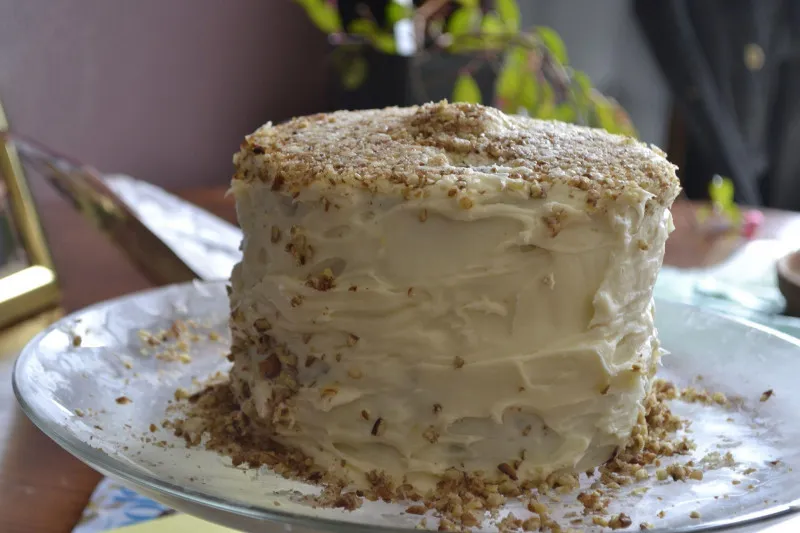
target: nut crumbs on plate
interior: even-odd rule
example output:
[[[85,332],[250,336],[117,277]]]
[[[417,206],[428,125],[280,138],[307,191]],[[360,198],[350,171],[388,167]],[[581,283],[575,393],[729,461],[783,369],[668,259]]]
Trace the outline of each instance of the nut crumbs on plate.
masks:
[[[487,520],[501,531],[537,531],[543,527],[555,530],[566,530],[552,519],[549,507],[538,499],[547,496],[554,504],[559,501],[552,491],[563,492],[576,491],[576,499],[582,506],[592,524],[617,529],[629,528],[633,521],[625,512],[609,515],[607,508],[614,499],[619,487],[642,481],[644,468],[654,465],[660,459],[688,453],[694,445],[684,437],[677,438],[675,434],[683,422],[671,412],[666,402],[680,397],[671,383],[656,380],[633,435],[643,436],[598,469],[586,473],[587,479],[596,479],[590,491],[577,492],[578,480],[575,474],[552,475],[540,486],[515,480],[514,464],[504,463],[497,466],[507,479],[502,482],[494,482],[477,475],[451,469],[431,493],[422,494],[408,484],[397,484],[377,470],[369,473],[370,489],[350,490],[342,482],[342,473],[337,468],[321,469],[296,450],[289,450],[269,439],[262,428],[250,423],[240,410],[224,376],[219,374],[206,388],[191,396],[185,390],[177,396],[187,401],[177,405],[178,418],[163,422],[164,427],[169,427],[191,447],[202,445],[230,457],[234,466],[254,468],[265,466],[285,477],[322,485],[321,495],[304,497],[304,501],[313,506],[355,510],[365,501],[406,502],[405,514],[427,516],[429,512],[439,520],[440,531],[466,531],[484,525]],[[695,467],[693,460],[685,463],[672,463],[658,470],[658,477],[675,482],[702,480],[702,470]],[[505,515],[501,520],[497,514],[511,498],[527,501],[528,516]],[[704,463],[710,468],[735,464],[730,452],[723,455],[713,451]],[[382,418],[378,417],[373,424],[372,433],[380,436],[384,430]],[[650,524],[642,522],[639,529],[650,529]],[[576,526],[580,518],[576,517],[569,523]],[[666,514],[661,510],[657,516],[662,519]]]

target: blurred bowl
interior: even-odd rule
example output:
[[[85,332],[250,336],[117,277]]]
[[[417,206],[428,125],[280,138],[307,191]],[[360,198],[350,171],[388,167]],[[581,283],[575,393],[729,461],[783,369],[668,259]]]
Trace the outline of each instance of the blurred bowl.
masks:
[[[786,300],[786,314],[791,316],[800,317],[800,249],[783,257],[777,262],[778,286]]]

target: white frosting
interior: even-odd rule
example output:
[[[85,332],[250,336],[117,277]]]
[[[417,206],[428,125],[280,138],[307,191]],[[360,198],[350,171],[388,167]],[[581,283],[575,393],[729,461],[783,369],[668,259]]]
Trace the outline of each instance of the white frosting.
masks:
[[[585,192],[554,182],[544,198],[534,199],[507,177],[510,169],[499,166],[492,172],[473,171],[468,178],[473,202],[468,210],[447,195],[454,185],[444,178],[415,200],[379,195],[353,187],[326,188],[323,183],[310,183],[294,200],[260,182],[233,182],[239,218],[244,234],[243,259],[232,275],[233,333],[242,348],[234,351],[233,384],[246,408],[257,412],[281,443],[300,449],[322,466],[333,467],[345,460],[356,484],[363,483],[360,473],[381,469],[394,478],[424,487],[450,466],[502,478],[497,465],[519,460],[519,479],[539,479],[559,469],[582,470],[600,464],[628,442],[658,360],[659,350],[653,321],[652,290],[672,225],[668,210],[643,189],[632,187],[603,209],[589,209]],[[254,325],[264,317],[270,322],[269,336],[279,347],[282,375],[277,381],[262,376],[266,353],[256,340],[264,333]],[[333,273],[335,287],[322,291],[308,285],[327,268]],[[297,247],[312,247],[303,266],[297,262]],[[274,402],[277,382],[288,388]],[[286,251],[289,241],[297,244],[293,254]]]

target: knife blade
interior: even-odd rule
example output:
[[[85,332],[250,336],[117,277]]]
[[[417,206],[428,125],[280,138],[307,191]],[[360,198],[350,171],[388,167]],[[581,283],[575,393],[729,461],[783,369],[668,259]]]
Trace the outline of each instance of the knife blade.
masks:
[[[157,285],[183,282],[195,279],[218,279],[227,275],[239,254],[229,249],[233,241],[237,247],[242,235],[237,228],[219,219],[213,222],[214,216],[197,207],[191,218],[215,229],[211,232],[185,226],[179,238],[172,238],[170,244],[153,230],[164,225],[174,234],[175,225],[166,215],[175,212],[176,205],[182,203],[180,211],[186,213],[186,203],[158,188],[131,178],[118,176],[107,180],[96,170],[56,151],[36,141],[11,132],[4,132],[3,136],[15,146],[21,160],[39,173],[97,229],[111,239],[149,280]],[[153,207],[160,202],[171,204],[169,211],[162,209],[161,220],[147,220],[138,201],[144,196],[148,198],[152,219]],[[218,244],[217,259],[211,269],[207,265],[207,259],[200,250],[211,250],[214,243],[213,236],[209,241],[209,234],[225,236]],[[117,193],[123,191],[128,195],[127,201]],[[206,240],[198,245],[198,238]]]

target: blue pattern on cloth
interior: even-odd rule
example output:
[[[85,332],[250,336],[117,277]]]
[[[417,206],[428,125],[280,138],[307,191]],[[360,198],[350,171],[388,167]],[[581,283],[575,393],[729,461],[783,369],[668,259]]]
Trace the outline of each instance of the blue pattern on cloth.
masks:
[[[151,520],[175,512],[169,508],[132,490],[121,485],[105,477],[98,485],[91,496],[90,502],[84,510],[80,520],[73,530],[73,533],[98,533]]]

